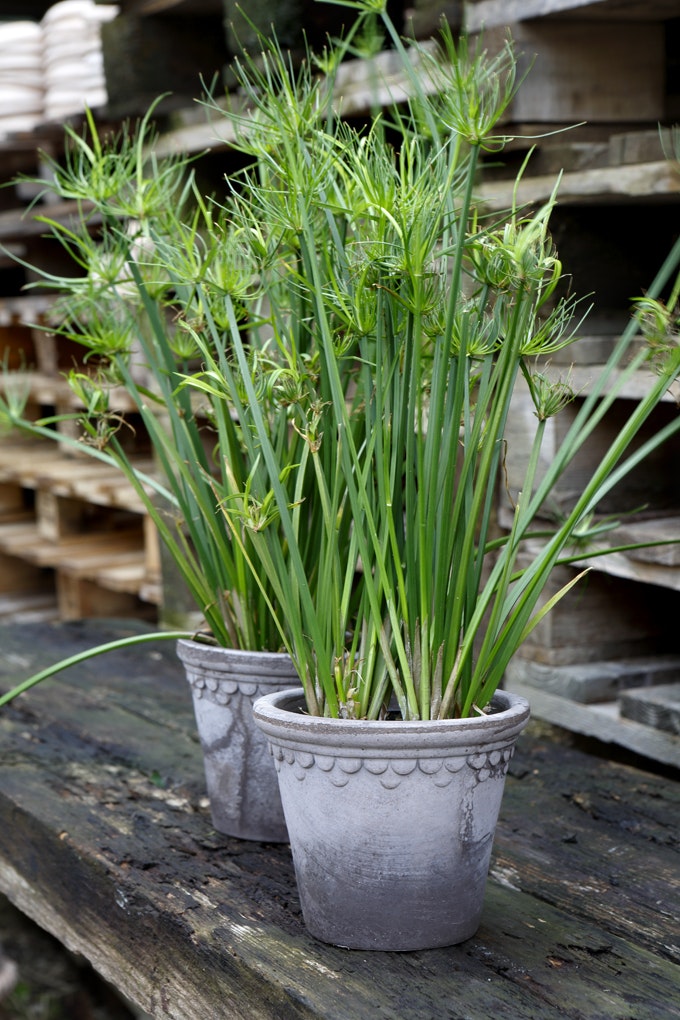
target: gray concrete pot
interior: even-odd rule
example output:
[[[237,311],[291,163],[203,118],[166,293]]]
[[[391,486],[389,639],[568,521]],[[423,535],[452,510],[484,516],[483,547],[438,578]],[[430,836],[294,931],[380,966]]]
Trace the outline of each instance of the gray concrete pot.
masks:
[[[270,742],[277,769],[304,919],[310,932],[325,942],[357,949],[410,950],[455,944],[471,937],[479,925],[494,833],[508,767],[517,737],[530,717],[526,699],[501,691],[493,701],[494,712],[478,718],[429,722],[358,722],[304,716],[300,689],[269,694],[255,702],[254,718]]]
[[[179,640],[177,652],[191,686],[195,716],[203,753],[207,788],[213,824],[218,831],[234,837],[265,842],[284,842],[288,840],[275,771],[265,737],[254,723],[252,713],[253,703],[260,696],[289,687],[299,679],[288,654],[240,651],[188,640]]]

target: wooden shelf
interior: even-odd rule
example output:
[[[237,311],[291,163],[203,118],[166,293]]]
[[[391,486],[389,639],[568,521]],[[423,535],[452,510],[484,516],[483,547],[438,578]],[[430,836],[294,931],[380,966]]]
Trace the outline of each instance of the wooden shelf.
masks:
[[[132,486],[126,483],[118,468],[98,462],[85,454],[81,457],[67,457],[58,453],[51,442],[38,440],[21,442],[3,440],[0,444],[0,482],[9,482],[30,489],[47,488],[55,494],[110,508],[119,508],[140,514],[144,513],[144,508]],[[139,458],[135,463],[140,472],[149,473],[153,472],[153,461]]]
[[[413,86],[403,71],[400,59],[390,50],[377,55],[369,64],[364,61],[348,61],[339,67],[335,92],[335,105],[338,113],[345,117],[360,116],[375,106],[387,106],[401,102],[413,92]],[[199,152],[227,148],[234,143],[235,133],[226,111],[223,116],[213,113],[209,120],[207,112],[194,108],[176,111],[172,118],[172,128],[162,136],[155,150],[158,155]],[[434,81],[423,81],[426,90],[434,92],[437,87]],[[414,57],[414,67],[418,69],[418,60]],[[238,97],[231,97],[230,102],[238,102]],[[432,44],[422,44],[427,48]]]
[[[515,662],[508,674],[506,689],[526,697],[530,702],[533,717],[601,742],[620,746],[670,767],[680,768],[680,736],[665,732],[623,717],[617,702],[582,704],[545,690],[539,684],[526,682],[526,670],[521,662]]]
[[[560,204],[590,204],[665,201],[680,202],[680,173],[668,160],[649,162],[565,173],[560,180],[557,195]],[[514,181],[497,181],[480,184],[477,189],[477,197],[487,210],[497,212],[511,209],[514,200],[518,209],[540,206],[550,200],[558,179],[552,174],[543,176],[527,177],[517,185]]]
[[[190,17],[209,15],[223,15],[223,5],[222,0],[117,0],[117,5],[122,13],[142,17],[167,14]],[[110,2],[110,0],[96,0],[102,3]]]
[[[675,0],[475,0],[464,4],[464,28],[470,32],[531,19],[584,19],[618,21],[658,21],[678,17],[678,8]]]
[[[575,560],[572,565],[575,569],[588,569],[610,576],[674,591],[680,591],[680,516],[677,512],[666,516],[661,514],[652,518],[628,523],[622,523],[610,533],[605,541],[594,542],[588,547],[595,555]],[[650,541],[679,543],[655,546],[624,552],[607,552],[611,548],[622,545],[631,545]],[[512,513],[504,504],[499,510],[499,525],[508,531],[512,523]],[[536,545],[529,542],[526,547],[530,551]]]
[[[598,543],[593,546],[604,554],[576,562],[574,566],[601,571],[611,576],[636,581],[642,584],[680,591],[680,515],[662,516],[650,520],[621,525],[611,536],[607,544]],[[672,545],[661,545],[625,552],[605,552],[614,545],[650,542],[679,542]]]
[[[39,598],[54,588],[59,617],[67,620],[92,615],[146,615],[162,601],[159,573],[158,536],[134,489],[125,483],[118,469],[87,458],[61,456],[50,441],[4,441],[0,443],[0,572],[4,573],[0,589],[0,613],[7,615],[12,600],[19,599],[15,609],[21,616],[29,610],[23,605],[26,598]],[[152,462],[139,459],[139,470],[152,471]]]

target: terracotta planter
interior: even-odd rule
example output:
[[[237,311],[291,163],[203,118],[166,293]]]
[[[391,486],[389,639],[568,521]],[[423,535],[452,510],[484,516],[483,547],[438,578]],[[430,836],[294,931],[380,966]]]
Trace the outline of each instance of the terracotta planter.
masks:
[[[240,838],[265,842],[286,842],[288,838],[281,804],[276,775],[265,737],[254,724],[252,710],[254,701],[262,695],[289,687],[299,679],[290,659],[286,654],[239,651],[181,639],[177,645],[177,653],[184,666],[192,691],[195,716],[203,753],[207,788],[214,827],[220,832]]]
[[[499,691],[490,714],[474,719],[427,722],[358,722],[312,717],[301,714],[302,697],[299,689],[270,694],[255,702],[254,718],[269,740],[277,770],[305,923],[312,934],[326,942],[358,949],[407,950],[451,945],[472,937],[479,925],[493,839],[508,765],[518,736],[530,716],[526,699]]]

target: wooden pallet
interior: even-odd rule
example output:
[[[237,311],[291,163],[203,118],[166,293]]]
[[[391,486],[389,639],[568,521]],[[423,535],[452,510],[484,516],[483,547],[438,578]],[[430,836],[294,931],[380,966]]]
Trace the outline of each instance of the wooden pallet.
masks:
[[[10,443],[0,442],[0,483],[13,483],[18,487],[36,490],[40,488],[57,496],[68,497],[103,506],[123,508],[136,513],[144,513],[144,507],[133,487],[126,482],[119,468],[89,458],[85,459],[68,457],[46,441],[34,440],[18,441],[14,440]],[[140,471],[148,474],[153,471],[153,462],[149,459],[134,459],[135,467]]]
[[[133,488],[126,484],[118,469],[95,461],[62,456],[50,443],[28,440],[0,445],[0,591],[8,600],[4,614],[11,612],[11,598],[18,598],[17,614],[26,612],[22,600],[29,597],[41,598],[49,590],[62,620],[92,616],[156,616],[161,599],[160,558],[156,529]],[[150,471],[152,462],[142,461],[139,466]]]
[[[631,751],[648,759],[676,769],[680,768],[680,735],[664,731],[624,716],[619,702],[610,700],[585,704],[571,700],[543,687],[535,682],[527,682],[527,672],[521,664],[515,663],[508,672],[505,685],[507,689],[528,698],[533,717],[578,734]]]

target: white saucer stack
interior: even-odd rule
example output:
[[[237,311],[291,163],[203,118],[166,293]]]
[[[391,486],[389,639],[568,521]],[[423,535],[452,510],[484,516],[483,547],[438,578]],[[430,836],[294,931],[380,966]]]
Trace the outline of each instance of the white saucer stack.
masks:
[[[43,117],[44,105],[43,46],[42,32],[39,23],[28,21],[0,22],[0,138],[12,133],[32,130]]]
[[[59,120],[81,111],[86,107],[96,108],[106,103],[107,95],[101,41],[101,24],[116,16],[118,8],[111,4],[97,4],[90,0],[63,0],[48,9],[42,20],[45,92],[45,120]]]

